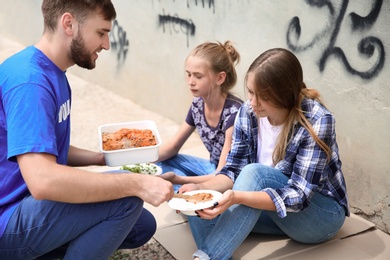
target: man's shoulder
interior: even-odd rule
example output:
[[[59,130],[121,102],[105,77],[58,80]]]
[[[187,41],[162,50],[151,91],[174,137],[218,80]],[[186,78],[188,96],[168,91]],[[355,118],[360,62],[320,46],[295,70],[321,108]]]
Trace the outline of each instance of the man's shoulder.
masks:
[[[25,83],[41,83],[50,78],[52,78],[47,76],[52,72],[50,71],[56,70],[48,59],[43,53],[33,46],[29,46],[15,54],[11,56],[3,62],[0,66],[0,81],[5,88],[8,84],[11,88],[12,87]]]
[[[33,55],[35,51],[33,46],[29,46],[13,54],[6,59],[5,58],[4,62],[0,64],[2,69],[3,66],[14,63],[22,59],[26,59],[28,57]]]
[[[1,65],[0,63],[0,68],[1,76],[10,76],[28,72],[32,69],[33,69],[32,62],[33,58],[36,54],[36,50],[33,46],[29,46],[7,58]]]

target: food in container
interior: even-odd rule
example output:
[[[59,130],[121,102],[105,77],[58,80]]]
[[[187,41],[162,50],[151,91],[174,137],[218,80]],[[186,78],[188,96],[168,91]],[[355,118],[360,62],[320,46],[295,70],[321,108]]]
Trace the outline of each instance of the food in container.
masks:
[[[167,203],[172,209],[177,210],[186,215],[191,216],[196,216],[196,210],[199,210],[207,208],[213,207],[216,202],[222,197],[222,193],[212,190],[192,190],[194,191],[189,191],[182,194],[175,194],[172,199]]]
[[[98,128],[99,140],[99,149],[104,155],[105,161],[108,166],[121,166],[125,165],[143,163],[147,163],[155,161],[158,159],[158,150],[161,143],[161,139],[156,125],[154,121],[148,120],[143,121],[127,122],[122,123],[100,125]],[[130,146],[128,142],[124,147],[119,148],[121,149],[105,150],[103,147],[103,133],[109,133],[113,134],[122,129],[134,129],[146,132],[150,131],[152,136],[154,136],[155,144],[148,141],[150,145],[148,146],[141,146],[137,147],[134,144]]]
[[[153,133],[150,129],[136,129],[123,128],[113,133],[103,132],[102,134],[103,150],[107,151],[131,148],[143,147],[148,146],[152,146],[156,145],[156,141],[155,137]]]

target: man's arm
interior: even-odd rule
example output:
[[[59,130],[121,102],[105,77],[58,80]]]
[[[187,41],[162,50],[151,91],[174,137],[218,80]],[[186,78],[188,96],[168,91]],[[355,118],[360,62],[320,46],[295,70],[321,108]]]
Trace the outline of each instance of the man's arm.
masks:
[[[171,199],[173,195],[173,187],[171,183],[160,178],[153,176],[129,173],[99,173],[91,172],[63,165],[57,164],[55,156],[49,154],[39,153],[27,153],[16,157],[24,179],[33,197],[40,200],[50,200],[71,203],[84,203],[106,201],[132,196],[137,196],[146,202],[156,206]]]

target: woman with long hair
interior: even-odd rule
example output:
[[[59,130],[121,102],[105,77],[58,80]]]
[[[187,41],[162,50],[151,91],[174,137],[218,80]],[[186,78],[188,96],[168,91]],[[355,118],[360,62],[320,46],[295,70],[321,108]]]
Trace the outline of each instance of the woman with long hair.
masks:
[[[184,192],[192,190],[216,190],[223,192],[223,196],[216,202],[214,207],[197,211],[198,216],[189,217],[190,227],[198,248],[193,259],[229,259],[250,232],[265,234],[288,235],[291,239],[304,243],[320,243],[333,237],[341,227],[349,213],[345,180],[343,176],[336,137],[334,116],[324,105],[317,90],[307,88],[304,82],[301,64],[293,53],[285,49],[275,48],[262,53],[249,67],[245,80],[248,100],[240,109],[235,122],[232,146],[225,166],[210,180],[200,183],[189,183],[182,186],[179,191]]]

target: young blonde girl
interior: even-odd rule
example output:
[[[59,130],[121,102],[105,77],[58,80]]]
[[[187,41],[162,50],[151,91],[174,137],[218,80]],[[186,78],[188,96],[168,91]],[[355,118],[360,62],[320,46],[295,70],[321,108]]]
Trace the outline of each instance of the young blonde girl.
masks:
[[[235,66],[239,61],[240,55],[229,40],[223,44],[216,42],[206,42],[193,49],[187,58],[185,64],[185,70],[188,87],[194,97],[185,121],[174,137],[169,141],[160,147],[158,165],[162,167],[164,173],[161,177],[168,179],[174,183],[179,184],[187,182],[180,176],[206,176],[222,169],[226,162],[226,157],[231,145],[234,120],[239,108],[243,101],[230,93],[237,80]],[[210,159],[205,159],[189,155],[179,154],[180,149],[194,131],[196,129],[210,155]],[[209,177],[200,178],[202,181]]]

